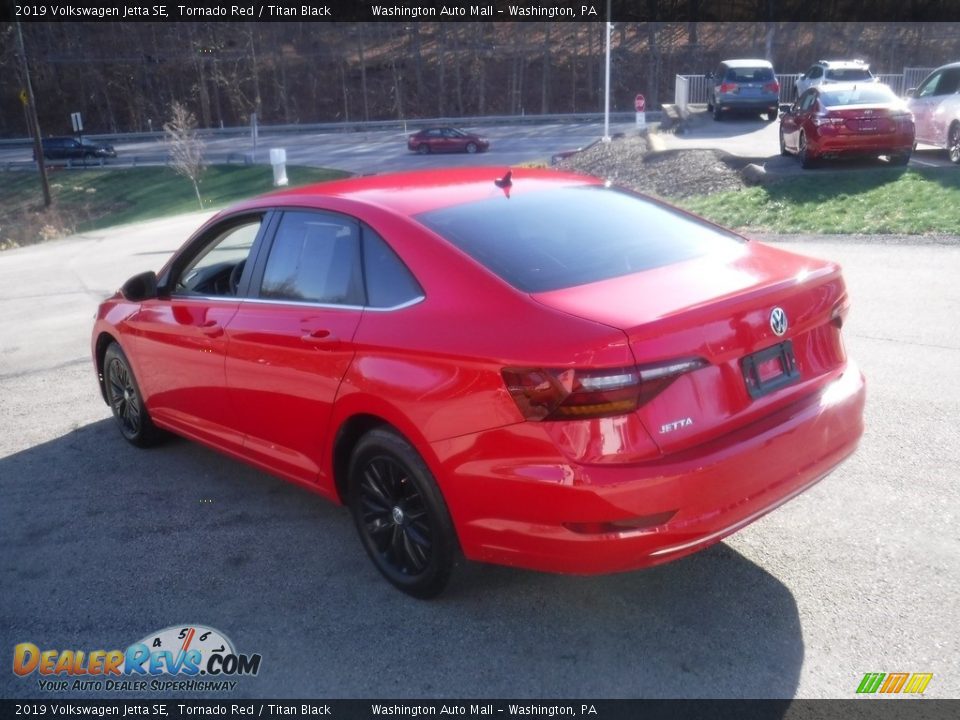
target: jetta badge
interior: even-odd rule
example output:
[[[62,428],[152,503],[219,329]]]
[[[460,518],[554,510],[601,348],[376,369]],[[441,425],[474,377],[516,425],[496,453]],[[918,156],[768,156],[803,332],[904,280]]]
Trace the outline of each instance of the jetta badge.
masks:
[[[781,307],[776,307],[771,311],[770,318],[770,327],[777,336],[783,336],[788,328],[788,320],[785,312]]]

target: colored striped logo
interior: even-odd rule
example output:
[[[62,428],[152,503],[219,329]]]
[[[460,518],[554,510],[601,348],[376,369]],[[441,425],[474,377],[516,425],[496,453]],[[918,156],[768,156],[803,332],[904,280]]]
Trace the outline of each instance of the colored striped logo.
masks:
[[[857,689],[857,694],[922,694],[933,677],[933,673],[866,673]]]

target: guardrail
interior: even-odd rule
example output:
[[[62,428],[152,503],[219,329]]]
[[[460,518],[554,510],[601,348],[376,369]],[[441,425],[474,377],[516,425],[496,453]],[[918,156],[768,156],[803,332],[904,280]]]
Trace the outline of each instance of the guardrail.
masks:
[[[677,75],[675,82],[675,103],[680,106],[682,97],[685,104],[703,104],[707,102],[709,83],[705,75]],[[879,81],[889,85],[898,95],[903,96],[908,89],[916,87],[934,68],[904,68],[904,72],[897,74],[891,73],[875,74]],[[780,86],[780,102],[791,102],[795,101],[796,82],[802,75],[798,73],[784,73],[776,76]]]
[[[397,130],[405,133],[414,132],[424,127],[452,125],[462,127],[529,124],[603,122],[604,114],[600,112],[586,113],[554,114],[509,116],[481,116],[454,118],[449,117],[420,119],[273,125],[258,125],[258,135],[320,133],[338,133],[349,134],[374,131]],[[133,132],[126,133],[84,134],[84,138],[97,141],[116,142],[131,142],[162,141],[166,135],[162,132]],[[221,128],[204,128],[196,130],[199,138],[212,138],[238,136],[250,136],[252,131],[250,125]],[[32,145],[32,139],[28,138],[0,139],[0,146],[15,147]],[[618,111],[610,113],[610,119],[617,122],[634,122],[635,112]],[[648,122],[656,122],[659,118],[659,111],[647,112]]]

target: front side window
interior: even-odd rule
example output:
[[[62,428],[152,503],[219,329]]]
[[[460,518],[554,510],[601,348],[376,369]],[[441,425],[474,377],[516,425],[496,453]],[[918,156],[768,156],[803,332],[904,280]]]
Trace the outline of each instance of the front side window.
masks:
[[[932,74],[917,90],[915,94],[916,97],[924,97],[939,94],[937,88],[938,85],[943,74],[943,71],[939,71]]]
[[[944,71],[942,75],[935,94],[939,96],[957,93],[960,89],[960,68],[953,68]]]
[[[295,211],[284,213],[269,253],[259,292],[260,298],[340,305],[363,305],[363,283],[360,259],[360,236],[358,224],[350,219],[324,213]]]
[[[246,262],[260,229],[262,218],[257,217],[238,222],[231,222],[227,228],[213,234],[211,238],[178,274],[172,285],[172,292],[177,295],[236,296],[238,287]]]
[[[802,97],[799,104],[799,108],[801,111],[805,111],[809,110],[812,106],[814,102],[816,97],[816,93],[812,91],[807,91]]]

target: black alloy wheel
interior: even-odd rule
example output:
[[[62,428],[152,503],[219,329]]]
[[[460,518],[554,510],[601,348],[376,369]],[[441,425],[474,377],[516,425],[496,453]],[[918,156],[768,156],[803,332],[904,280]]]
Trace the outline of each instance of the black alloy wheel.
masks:
[[[476,144],[472,142],[467,144],[465,149],[468,154],[474,154],[477,152],[478,148]]]
[[[376,429],[369,432],[359,441],[352,455],[349,477],[349,504],[363,546],[380,573],[397,588],[412,596],[424,599],[434,597],[446,587],[456,562],[458,546],[452,522],[438,487],[424,461],[410,444],[396,433],[385,429]]]
[[[141,393],[127,358],[118,344],[114,342],[108,348],[104,356],[103,371],[107,400],[123,437],[132,444],[138,447],[148,447],[162,440],[163,434],[153,423],[143,402]]]
[[[421,143],[417,148],[418,154],[423,155],[430,154],[431,150],[429,145],[425,143]]]

